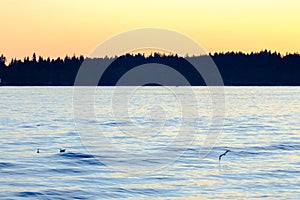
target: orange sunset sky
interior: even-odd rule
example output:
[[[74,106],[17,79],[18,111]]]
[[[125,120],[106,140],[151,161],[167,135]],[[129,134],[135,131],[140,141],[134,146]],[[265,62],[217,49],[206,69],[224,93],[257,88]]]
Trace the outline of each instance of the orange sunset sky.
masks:
[[[300,48],[300,0],[172,0],[153,0],[149,1],[141,0],[13,0],[0,0],[0,6],[1,10],[0,15],[1,24],[0,35],[0,54],[4,53],[8,58],[30,56],[34,52],[45,57],[53,57],[77,54],[88,55],[97,45],[114,35],[129,30],[146,27],[154,27],[170,29],[186,35],[201,45],[207,52],[238,51],[250,52],[266,49],[283,53],[290,52],[299,52]]]

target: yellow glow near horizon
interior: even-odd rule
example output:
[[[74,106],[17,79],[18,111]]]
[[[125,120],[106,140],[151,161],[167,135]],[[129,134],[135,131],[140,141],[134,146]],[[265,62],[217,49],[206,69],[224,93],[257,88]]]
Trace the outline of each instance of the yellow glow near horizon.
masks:
[[[146,27],[157,27],[171,29],[184,34],[195,40],[208,52],[233,51],[242,51],[247,52],[268,49],[284,53],[289,52],[298,52],[300,48],[300,1],[296,0],[218,0],[189,0],[185,1],[175,0],[167,0],[163,1],[157,0],[146,1],[140,0],[129,0],[125,1],[119,0],[102,1],[94,0],[24,0],[20,1],[14,0],[1,0],[0,5],[1,10],[0,15],[1,23],[0,36],[0,52],[10,58],[15,57],[22,58],[36,52],[40,55],[53,57],[76,54],[88,55],[97,45],[113,35],[129,30]]]

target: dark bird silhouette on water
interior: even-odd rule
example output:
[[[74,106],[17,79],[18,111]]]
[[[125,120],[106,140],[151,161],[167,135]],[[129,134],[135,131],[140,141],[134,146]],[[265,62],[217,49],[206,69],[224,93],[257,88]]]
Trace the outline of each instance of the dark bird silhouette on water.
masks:
[[[59,152],[62,153],[66,151],[66,149],[63,149],[61,147]]]
[[[219,156],[219,162],[220,162],[222,157],[225,156],[228,152],[232,152],[229,150],[225,150],[227,151]]]
[[[37,153],[40,153],[39,149],[37,149]]]

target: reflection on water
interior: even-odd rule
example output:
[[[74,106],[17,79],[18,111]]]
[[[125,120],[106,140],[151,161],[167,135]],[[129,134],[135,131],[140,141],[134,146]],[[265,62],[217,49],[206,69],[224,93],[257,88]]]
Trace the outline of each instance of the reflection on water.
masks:
[[[76,131],[73,119],[72,100],[72,87],[1,87],[0,144],[0,198],[25,199],[66,199],[143,198],[147,199],[168,198],[180,199],[184,198],[197,199],[205,198],[236,199],[268,198],[273,199],[300,199],[300,87],[229,87],[225,88],[226,96],[226,116],[223,133],[212,152],[204,159],[199,159],[199,151],[203,140],[206,136],[211,115],[211,108],[209,96],[204,88],[193,88],[199,97],[199,128],[197,135],[198,142],[188,147],[187,151],[176,161],[160,170],[149,173],[129,174],[118,170],[101,162],[101,156],[91,154],[82,144],[80,137]],[[148,153],[170,142],[180,126],[180,110],[175,97],[166,97],[164,91],[156,87],[151,87],[141,91],[132,100],[128,109],[132,114],[132,121],[115,122],[109,108],[110,100],[100,96],[111,92],[113,88],[99,88],[95,97],[96,101],[95,110],[97,118],[94,122],[86,122],[97,124],[101,132],[105,133],[112,143],[126,151],[141,151]],[[140,107],[147,104],[148,100],[162,102],[167,120],[162,134],[152,133],[157,130],[153,123],[161,126],[160,121],[151,120],[163,113],[156,113],[159,107]],[[136,137],[132,126],[139,126],[144,132],[140,137]],[[219,163],[218,158],[227,149],[231,150]],[[125,161],[118,164],[125,168],[131,165]],[[61,147],[66,148],[67,152],[63,154],[58,153]],[[125,134],[119,129],[130,130],[130,134]],[[180,147],[173,147],[172,151],[178,151]],[[40,154],[36,153],[36,148],[40,148]]]

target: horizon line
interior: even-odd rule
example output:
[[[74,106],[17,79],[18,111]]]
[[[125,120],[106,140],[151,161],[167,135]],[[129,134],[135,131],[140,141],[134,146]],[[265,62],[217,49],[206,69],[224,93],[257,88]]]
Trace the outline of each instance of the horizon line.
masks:
[[[150,53],[146,53],[138,52],[136,53],[128,52],[124,54],[120,55],[108,55],[96,57],[89,57],[89,55],[85,55],[73,53],[72,55],[67,54],[63,56],[52,57],[48,56],[44,56],[39,54],[35,52],[30,56],[26,56],[22,58],[18,57],[13,57],[8,61],[6,56],[2,53],[1,52],[0,56],[5,58],[7,60],[4,62],[10,62],[14,60],[17,61],[24,61],[31,58],[31,59],[35,56],[37,60],[40,57],[44,59],[48,59],[53,60],[69,58],[78,58],[82,57],[85,59],[89,58],[92,59],[111,59],[121,57],[126,55],[130,55],[134,56],[136,55],[140,55],[146,58],[148,58],[156,54],[158,55],[165,56],[176,56],[185,58],[189,58],[203,56],[212,56],[220,54],[239,54],[250,55],[263,53],[276,54],[281,56],[282,58],[289,55],[300,55],[299,51],[293,52],[286,52],[285,54],[279,51],[266,49],[263,49],[259,51],[244,52],[246,51],[221,51],[209,52],[205,54],[191,54],[187,53],[183,56],[176,53],[167,53],[169,54],[158,52],[160,51],[154,51]]]

